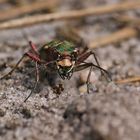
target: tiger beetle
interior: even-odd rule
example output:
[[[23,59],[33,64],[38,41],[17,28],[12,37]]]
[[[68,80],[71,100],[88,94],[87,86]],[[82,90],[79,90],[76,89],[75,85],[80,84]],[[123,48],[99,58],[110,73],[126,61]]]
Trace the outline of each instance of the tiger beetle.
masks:
[[[89,50],[87,46],[85,46],[82,50],[74,44],[70,42],[65,40],[63,41],[58,40],[54,40],[44,45],[38,50],[36,46],[30,41],[29,40],[29,44],[31,48],[28,52],[24,53],[20,60],[17,63],[10,72],[6,74],[2,77],[0,79],[3,79],[7,77],[13,73],[13,72],[18,66],[22,60],[26,57],[28,57],[35,62],[36,76],[36,80],[33,88],[30,93],[26,98],[24,101],[25,103],[32,94],[37,86],[37,85],[39,81],[39,65],[43,65],[47,69],[49,68],[50,64],[53,65],[53,70],[55,70],[64,81],[64,79],[68,79],[68,80],[72,77],[73,73],[79,71],[83,70],[87,68],[90,68],[87,78],[86,85],[87,83],[87,93],[89,93],[89,88],[91,72],[92,72],[93,68],[94,67],[100,70],[101,74],[108,77],[110,81],[111,79],[110,75],[107,70],[104,69],[100,66],[96,56],[94,52],[90,50]],[[92,55],[93,55],[94,58],[96,63],[97,64],[85,62],[86,59]],[[62,89],[62,85],[60,85],[61,87]]]

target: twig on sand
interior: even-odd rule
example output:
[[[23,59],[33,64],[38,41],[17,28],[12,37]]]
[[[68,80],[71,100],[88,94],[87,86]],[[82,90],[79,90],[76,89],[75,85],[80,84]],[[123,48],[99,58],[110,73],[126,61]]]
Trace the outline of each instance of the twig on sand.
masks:
[[[0,0],[0,4],[3,3],[7,2],[5,1],[7,0]]]
[[[137,76],[135,77],[128,78],[124,79],[118,80],[114,83],[120,84],[123,84],[133,82],[140,82],[140,76]]]
[[[88,45],[90,49],[91,48],[96,48],[100,47],[113,43],[117,43],[123,40],[136,36],[138,33],[136,30],[136,29],[130,27],[126,27],[126,28],[121,29],[115,32],[110,34],[103,37],[97,38]]]
[[[96,16],[106,14],[111,14],[115,12],[120,12],[124,11],[129,10],[140,8],[140,1],[134,1],[132,2],[124,2],[112,5],[107,5],[95,7],[88,8],[86,9],[78,10],[66,11],[48,14],[40,15],[31,16],[17,19],[6,22],[1,23],[0,25],[0,29],[12,28],[26,26],[34,24],[43,22],[47,22],[55,20],[59,20],[74,19],[80,18],[92,15],[92,16]]]
[[[131,24],[135,26],[139,26],[140,22],[140,18],[136,17],[131,17],[127,15],[119,15],[114,18],[117,20],[117,21],[126,23]]]
[[[79,29],[75,28],[76,27],[72,27],[68,24],[67,26],[66,24],[66,28],[60,28],[57,30],[57,34],[60,35],[58,37],[68,40],[72,41],[76,43],[82,42],[81,41],[82,38],[79,32]]]
[[[88,43],[88,47],[92,49],[93,48],[97,48],[106,46],[113,43],[118,43],[126,39],[128,39],[137,35],[138,35],[138,33],[136,29],[131,27],[125,27],[125,28],[118,30],[117,31],[105,36],[96,38],[92,41]],[[70,27],[67,29],[59,29],[58,32],[63,37],[66,39],[72,40],[72,41],[76,42],[80,42],[80,41],[82,37],[80,35],[79,30],[75,28],[70,28]]]
[[[39,1],[32,3],[28,5],[18,6],[20,7],[15,7],[11,9],[5,10],[0,12],[0,21],[13,18],[21,15],[31,13],[37,11],[43,10],[46,9],[50,9],[55,6],[56,6],[56,5],[58,2],[58,0],[53,0],[49,1],[49,0],[47,2],[45,1]]]

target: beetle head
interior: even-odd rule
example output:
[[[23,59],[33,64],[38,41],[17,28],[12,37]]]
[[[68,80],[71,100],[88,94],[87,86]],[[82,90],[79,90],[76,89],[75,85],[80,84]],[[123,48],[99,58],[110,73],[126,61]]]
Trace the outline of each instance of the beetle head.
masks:
[[[70,54],[69,54],[65,52],[64,54],[60,54],[58,59],[57,62],[57,66],[58,72],[61,78],[64,79],[70,79],[73,73],[73,69],[75,65],[77,57],[77,49],[76,49]]]

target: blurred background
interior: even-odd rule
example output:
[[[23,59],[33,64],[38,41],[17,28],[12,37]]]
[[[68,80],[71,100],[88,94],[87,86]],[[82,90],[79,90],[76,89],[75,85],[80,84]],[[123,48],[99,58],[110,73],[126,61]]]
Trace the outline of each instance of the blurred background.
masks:
[[[40,93],[33,95],[27,103],[23,103],[23,101],[33,87],[34,77],[33,73],[29,66],[24,63],[16,70],[11,79],[1,80],[0,89],[0,140],[51,140],[55,139],[62,140],[68,139],[91,140],[138,140],[140,137],[140,120],[139,122],[140,111],[139,107],[140,103],[140,42],[139,38],[140,22],[140,0],[54,0],[0,0],[0,75],[7,73],[16,63],[23,53],[30,49],[27,41],[31,40],[39,48],[46,43],[54,39],[65,39],[73,42],[79,45],[81,38],[85,41],[89,49],[94,51],[99,60],[101,67],[109,71],[112,77],[113,81],[107,84],[101,77],[98,71],[93,72],[91,76],[91,82],[93,86],[89,95],[86,94],[86,78],[89,70],[87,69],[75,74],[71,80],[66,82],[66,91],[56,99],[49,86],[43,81],[36,90]],[[94,61],[91,56],[88,61]]]

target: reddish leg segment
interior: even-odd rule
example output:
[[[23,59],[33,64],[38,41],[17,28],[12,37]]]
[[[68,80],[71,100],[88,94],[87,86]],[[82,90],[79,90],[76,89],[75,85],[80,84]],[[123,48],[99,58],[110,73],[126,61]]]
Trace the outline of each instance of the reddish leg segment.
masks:
[[[40,60],[39,56],[35,55],[30,52],[28,52],[24,54],[26,55],[36,62],[38,62],[38,63],[42,61]]]
[[[38,51],[35,45],[35,44],[32,43],[32,41],[29,41],[29,44],[34,53],[36,53],[38,56]]]

